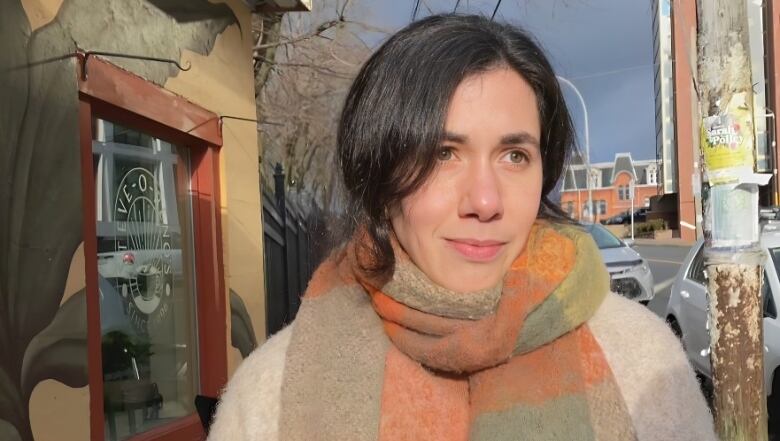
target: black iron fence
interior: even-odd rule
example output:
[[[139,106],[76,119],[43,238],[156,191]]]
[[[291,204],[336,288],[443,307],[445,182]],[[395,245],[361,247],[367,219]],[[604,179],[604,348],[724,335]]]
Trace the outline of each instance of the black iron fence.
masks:
[[[264,191],[262,197],[264,244],[267,334],[271,335],[293,320],[300,305],[300,298],[306,287],[316,264],[312,258],[312,236],[309,226],[313,216],[307,216],[288,199],[285,189],[285,176],[281,165],[276,164],[274,178],[275,190],[273,196]]]

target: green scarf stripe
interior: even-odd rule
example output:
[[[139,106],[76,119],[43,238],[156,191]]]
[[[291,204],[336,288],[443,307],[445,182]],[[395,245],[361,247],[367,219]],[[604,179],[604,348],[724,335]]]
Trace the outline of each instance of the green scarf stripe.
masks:
[[[470,436],[470,441],[507,441],[524,440],[555,441],[566,440],[589,441],[614,440],[634,440],[635,436],[623,399],[616,384],[611,380],[589,387],[584,394],[565,395],[536,406],[525,404],[519,404],[503,411],[486,413],[476,416]]]
[[[609,275],[603,262],[599,250],[590,234],[577,227],[565,225],[550,224],[555,230],[573,241],[577,254],[572,271],[544,302],[528,315],[524,324],[520,331],[514,353],[521,354],[550,342],[582,324],[594,315],[609,291]]]
[[[482,414],[477,416],[473,423],[469,440],[476,441],[510,441],[523,440],[546,441],[574,440],[581,441],[597,441],[592,426],[589,407],[586,397],[582,395],[567,395],[544,403],[540,406],[535,406],[519,404],[507,410]]]

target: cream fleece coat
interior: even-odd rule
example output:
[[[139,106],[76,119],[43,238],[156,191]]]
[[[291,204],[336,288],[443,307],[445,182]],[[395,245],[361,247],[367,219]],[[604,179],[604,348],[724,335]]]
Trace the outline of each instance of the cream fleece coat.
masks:
[[[609,294],[588,324],[593,334],[601,346],[624,398],[639,441],[705,441],[716,440],[712,417],[700,390],[693,371],[686,358],[679,342],[664,322],[643,306],[614,294]],[[279,441],[278,430],[281,390],[286,354],[294,324],[281,331],[254,352],[240,365],[223,393],[208,440],[213,441]]]

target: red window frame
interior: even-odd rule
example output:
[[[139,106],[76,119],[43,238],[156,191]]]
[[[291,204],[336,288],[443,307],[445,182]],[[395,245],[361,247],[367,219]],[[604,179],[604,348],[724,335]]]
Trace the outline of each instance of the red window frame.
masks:
[[[95,56],[88,57],[88,78],[82,76],[83,54],[78,74],[79,102],[79,126],[82,174],[83,224],[87,300],[90,402],[90,440],[101,441],[105,438],[103,399],[101,336],[97,265],[97,245],[95,191],[92,156],[92,117],[100,117],[131,127],[188,149],[192,163],[191,177],[196,280],[200,394],[216,396],[227,381],[227,319],[220,215],[219,148],[222,144],[220,121],[218,116],[160,87]],[[194,414],[135,436],[132,440],[191,440],[205,438],[198,415]]]

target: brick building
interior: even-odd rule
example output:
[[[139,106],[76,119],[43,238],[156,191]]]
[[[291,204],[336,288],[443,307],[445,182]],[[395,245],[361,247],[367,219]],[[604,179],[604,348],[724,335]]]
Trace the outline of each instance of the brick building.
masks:
[[[630,210],[631,202],[629,188],[633,180],[635,187],[633,205],[637,208],[650,205],[650,198],[659,194],[660,190],[658,180],[660,167],[657,160],[633,160],[630,153],[618,153],[613,162],[596,163],[592,164],[590,177],[594,211],[594,220],[599,221]],[[585,164],[572,164],[567,167],[564,177],[563,187],[560,193],[561,207],[575,219],[582,219],[587,218],[588,185],[586,180],[587,170]]]

